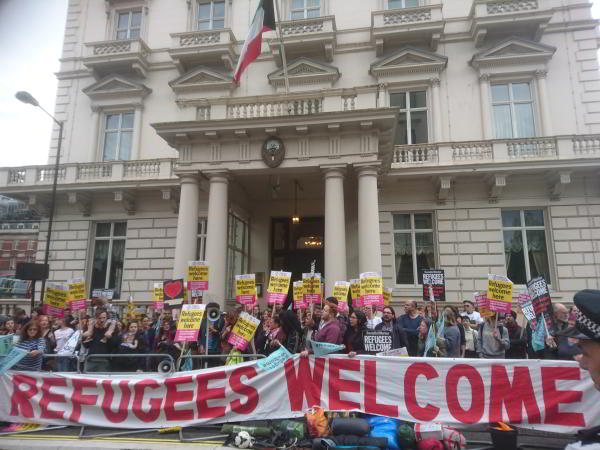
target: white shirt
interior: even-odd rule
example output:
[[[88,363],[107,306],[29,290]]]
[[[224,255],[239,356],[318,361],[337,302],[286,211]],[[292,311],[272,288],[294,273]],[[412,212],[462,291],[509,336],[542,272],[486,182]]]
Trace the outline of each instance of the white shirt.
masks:
[[[475,311],[469,313],[464,312],[460,315],[464,316],[466,316],[470,319],[468,320],[474,321],[478,324],[483,322],[479,312]]]
[[[71,335],[74,333],[74,330],[70,328],[65,328],[67,329],[58,329],[54,331],[54,333],[56,341],[56,351],[57,353],[61,351]]]
[[[372,315],[372,319],[367,319],[366,327],[369,329],[375,329],[375,328],[378,324],[382,322],[382,319],[379,317],[374,315],[373,317]]]

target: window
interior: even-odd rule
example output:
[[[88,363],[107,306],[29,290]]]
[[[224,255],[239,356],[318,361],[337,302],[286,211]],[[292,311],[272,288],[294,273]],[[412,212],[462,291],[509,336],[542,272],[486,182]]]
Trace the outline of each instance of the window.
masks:
[[[92,268],[91,291],[95,289],[112,289],[114,292],[113,298],[118,299],[120,297],[126,237],[126,230],[127,226],[126,222],[110,222],[106,223],[97,223],[94,241],[94,252]]]
[[[200,218],[198,222],[197,235],[197,250],[196,254],[197,260],[201,261],[205,260],[206,245],[207,229],[207,218]]]
[[[411,92],[394,93],[390,95],[390,106],[399,107],[400,111],[398,126],[395,141],[395,145],[401,145],[427,143],[428,139],[427,98],[426,91],[409,91]]]
[[[291,15],[291,20],[297,19],[301,19],[317,17],[321,16],[321,9],[320,0],[292,0]]]
[[[407,8],[416,7],[420,6],[420,0],[388,0],[388,9],[396,9]]]
[[[535,127],[531,87],[529,83],[509,83],[505,84],[494,84],[491,86],[492,100],[492,105],[495,129],[495,137],[500,139],[509,138],[523,138],[535,136]]]
[[[142,12],[140,11],[129,11],[125,12],[121,12],[117,13],[116,38],[117,40],[134,39],[140,37],[141,28]]]
[[[248,224],[236,215],[230,213],[228,223],[229,229],[228,238],[227,293],[229,299],[236,295],[233,291],[235,275],[245,274],[248,269]]]
[[[435,268],[435,259],[433,235],[433,215],[430,213],[414,213],[409,214],[393,214],[393,221],[394,247],[395,254],[396,284],[409,284],[414,285],[418,284],[419,274],[424,269]]]
[[[106,114],[104,133],[103,161],[124,160],[129,160],[131,156],[134,120],[134,112],[124,112],[126,113]]]
[[[213,1],[198,1],[197,8],[197,17],[196,26],[197,30],[205,30],[222,29],[224,28],[225,8],[225,1],[211,0]]]
[[[546,244],[544,210],[503,210],[502,215],[502,221],[506,268],[508,277],[514,284],[524,284],[529,280],[541,275],[550,283],[551,281],[547,248]]]

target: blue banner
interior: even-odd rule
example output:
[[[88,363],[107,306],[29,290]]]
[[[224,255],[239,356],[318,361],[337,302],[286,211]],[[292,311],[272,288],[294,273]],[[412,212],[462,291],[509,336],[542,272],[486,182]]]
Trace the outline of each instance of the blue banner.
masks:
[[[0,336],[0,355],[7,355],[12,347],[13,345],[14,339],[14,335],[2,335],[4,336]]]
[[[257,364],[259,368],[265,371],[271,371],[276,369],[286,361],[293,356],[284,346],[280,346],[280,348],[272,353],[266,358],[261,359],[257,360]]]
[[[311,346],[313,350],[314,356],[319,357],[331,353],[345,349],[344,345],[333,344],[324,342],[318,342],[309,340]]]
[[[541,320],[537,321],[536,327],[533,333],[532,338],[532,346],[534,351],[539,351],[544,349],[545,345],[546,329],[545,324],[545,320]]]
[[[13,347],[8,354],[0,359],[0,375],[2,375],[16,364],[28,354],[28,351],[17,347]]]

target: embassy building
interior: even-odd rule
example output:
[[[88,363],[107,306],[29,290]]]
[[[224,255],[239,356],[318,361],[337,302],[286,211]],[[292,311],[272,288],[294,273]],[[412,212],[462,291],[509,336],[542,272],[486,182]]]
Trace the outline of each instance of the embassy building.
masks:
[[[246,69],[237,87],[231,77],[259,0],[69,0],[55,111],[64,126],[55,218],[50,253],[50,281],[85,277],[88,289],[111,289],[115,299],[151,302],[153,282],[183,277],[188,260],[206,260],[210,265],[208,300],[231,302],[235,274],[256,273],[259,293],[264,298],[270,270],[290,270],[297,281],[315,259],[329,295],[335,281],[357,278],[362,271],[382,272],[385,286],[393,289],[393,303],[421,297],[420,270],[434,267],[445,270],[447,300],[454,302],[472,298],[473,292],[487,289],[487,274],[507,275],[519,289],[529,279],[542,274],[550,283],[553,300],[570,302],[576,290],[600,287],[600,86],[597,25],[585,0],[279,0],[281,33],[264,33],[261,56]],[[58,134],[54,129],[47,166],[0,168],[0,194],[24,201],[41,216],[37,262],[43,261]]]

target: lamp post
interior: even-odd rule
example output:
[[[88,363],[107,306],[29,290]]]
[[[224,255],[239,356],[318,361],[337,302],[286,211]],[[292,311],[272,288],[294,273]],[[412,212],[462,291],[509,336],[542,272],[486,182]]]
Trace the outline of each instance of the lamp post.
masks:
[[[47,235],[44,259],[44,264],[47,269],[48,267],[48,263],[52,230],[56,199],[57,184],[62,140],[63,130],[63,122],[58,120],[42,107],[36,99],[29,93],[25,91],[20,91],[15,94],[15,97],[22,102],[39,108],[55,122],[59,127],[58,143],[54,169],[52,190],[51,195],[51,201],[49,214]],[[40,299],[40,304],[43,305],[46,281],[47,275],[42,280]],[[34,293],[32,293],[32,298],[33,300]]]

